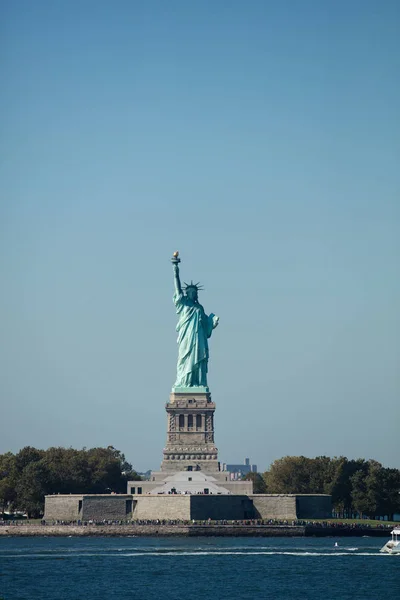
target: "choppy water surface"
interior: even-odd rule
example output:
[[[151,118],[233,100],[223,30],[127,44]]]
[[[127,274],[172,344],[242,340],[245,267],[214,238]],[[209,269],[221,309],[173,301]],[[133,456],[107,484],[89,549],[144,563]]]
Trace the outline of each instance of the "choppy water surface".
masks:
[[[219,600],[246,599],[365,600],[378,600],[388,597],[396,597],[400,575],[400,556],[380,554],[379,550],[386,538],[177,538],[156,539],[152,538],[11,538],[1,537],[0,542],[0,598],[6,600],[108,600],[112,598],[147,600],[208,599]],[[333,547],[336,540],[339,548]]]

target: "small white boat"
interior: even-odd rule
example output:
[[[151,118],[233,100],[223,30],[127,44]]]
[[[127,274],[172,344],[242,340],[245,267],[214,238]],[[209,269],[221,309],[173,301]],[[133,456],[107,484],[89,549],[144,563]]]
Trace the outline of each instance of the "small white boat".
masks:
[[[380,550],[380,552],[384,552],[392,554],[400,554],[400,526],[396,526],[391,533],[392,537]]]

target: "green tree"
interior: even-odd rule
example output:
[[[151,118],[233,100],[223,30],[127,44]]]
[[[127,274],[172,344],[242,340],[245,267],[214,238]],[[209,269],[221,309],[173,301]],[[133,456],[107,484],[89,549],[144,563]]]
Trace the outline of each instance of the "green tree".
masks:
[[[122,465],[125,461],[122,457],[120,452],[111,447],[106,448],[95,448],[88,451],[88,462],[91,474],[91,493],[105,493],[109,491],[117,492],[121,493],[126,491],[126,481],[122,473]]]
[[[388,516],[389,520],[393,520],[394,513],[400,512],[400,470],[392,468],[382,468],[380,476],[381,478],[381,485],[379,499],[379,516]]]
[[[365,459],[349,460],[345,457],[333,458],[322,456],[314,458],[309,458],[302,456],[288,456],[273,462],[269,471],[262,475],[269,493],[301,493],[318,494],[323,493],[332,495],[332,504],[336,511],[343,516],[350,516],[353,511],[353,504],[365,506],[366,501],[371,505],[373,478],[371,477],[369,484],[369,497],[364,499],[364,491],[362,487],[362,478],[367,476],[369,467]],[[358,478],[352,479],[358,472],[362,473]]]
[[[40,450],[30,447],[23,448],[15,457],[12,453],[0,456],[0,497],[3,507],[9,503],[16,509],[27,511],[30,516],[39,516],[44,512],[44,495],[56,493],[66,494],[73,493],[97,493],[126,492],[127,483],[128,479],[141,479],[119,450],[110,445],[108,448],[97,448],[77,450],[72,448],[52,447],[46,450]]]
[[[0,455],[0,504],[1,512],[3,515],[7,507],[12,505],[16,498],[16,493],[15,488],[17,480],[17,472],[15,455],[10,452]]]
[[[335,474],[335,467],[336,459],[324,456],[320,456],[313,459],[307,459],[311,461],[309,464],[309,493],[320,494],[324,494],[331,493],[327,491],[330,487]]]
[[[260,473],[254,472],[250,472],[245,475],[243,479],[245,480],[249,480],[253,482],[253,493],[258,494],[263,494],[267,493],[267,487],[264,479]]]
[[[369,515],[371,511],[371,503],[366,477],[362,470],[358,470],[351,478],[352,491],[351,493],[352,501],[352,505],[355,511],[359,513],[361,516],[365,515]]]
[[[365,459],[349,460],[344,456],[331,459],[331,466],[330,477],[325,486],[324,492],[332,495],[332,504],[338,514],[342,517],[350,516],[354,512],[353,507],[353,485],[351,480],[352,476],[360,470],[365,475],[367,467]]]
[[[361,514],[373,518],[385,516],[393,517],[393,513],[399,509],[400,505],[399,501],[400,483],[400,471],[396,469],[391,469],[385,468],[378,462],[370,459],[366,464],[366,469],[358,471],[351,479],[353,488],[352,495],[355,509]]]
[[[18,508],[27,513],[28,517],[33,518],[38,518],[43,515],[44,507],[44,495],[52,493],[52,488],[51,475],[43,459],[41,460],[32,462],[26,465],[22,473],[22,477],[18,481],[16,486],[17,500]]]
[[[263,475],[268,489],[268,493],[290,494],[295,493],[317,493],[312,486],[317,485],[319,477],[313,472],[316,466],[315,459],[307,458],[303,456],[287,456],[273,462],[267,474]]]
[[[19,451],[15,456],[16,466],[17,470],[21,473],[26,466],[32,462],[36,462],[42,459],[46,451],[33,448],[35,447],[26,446]]]

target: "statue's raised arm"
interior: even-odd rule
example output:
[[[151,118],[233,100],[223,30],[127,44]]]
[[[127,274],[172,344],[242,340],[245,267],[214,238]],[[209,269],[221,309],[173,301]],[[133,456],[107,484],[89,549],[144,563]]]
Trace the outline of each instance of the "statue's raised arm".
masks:
[[[175,391],[191,388],[207,388],[207,377],[209,353],[208,338],[211,337],[212,331],[218,324],[219,320],[214,314],[206,315],[203,307],[198,300],[198,291],[203,288],[197,283],[186,284],[182,290],[179,273],[179,253],[175,252],[171,260],[174,270],[174,279],[175,289],[174,300],[178,317],[177,331],[178,335],[178,348],[177,379],[174,387]]]
[[[174,278],[175,292],[177,296],[179,296],[183,294],[181,286],[180,278],[179,273],[179,265],[180,261],[179,257],[179,253],[177,250],[173,255],[171,261],[173,265],[174,273]]]

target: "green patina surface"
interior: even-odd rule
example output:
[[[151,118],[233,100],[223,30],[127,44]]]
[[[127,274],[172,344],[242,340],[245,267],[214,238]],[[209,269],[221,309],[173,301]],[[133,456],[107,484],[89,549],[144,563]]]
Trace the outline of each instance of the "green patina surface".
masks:
[[[209,388],[204,386],[200,386],[182,387],[175,386],[171,389],[174,393],[178,393],[186,394],[190,393],[197,394],[195,393],[202,394],[209,393]]]
[[[208,392],[207,378],[209,354],[208,340],[211,336],[213,330],[218,324],[219,318],[213,314],[207,315],[198,300],[199,284],[186,284],[183,291],[179,274],[179,258],[175,255],[172,261],[174,272],[175,293],[173,297],[178,317],[178,321],[176,329],[178,333],[178,348],[177,377],[172,391],[177,393]]]

